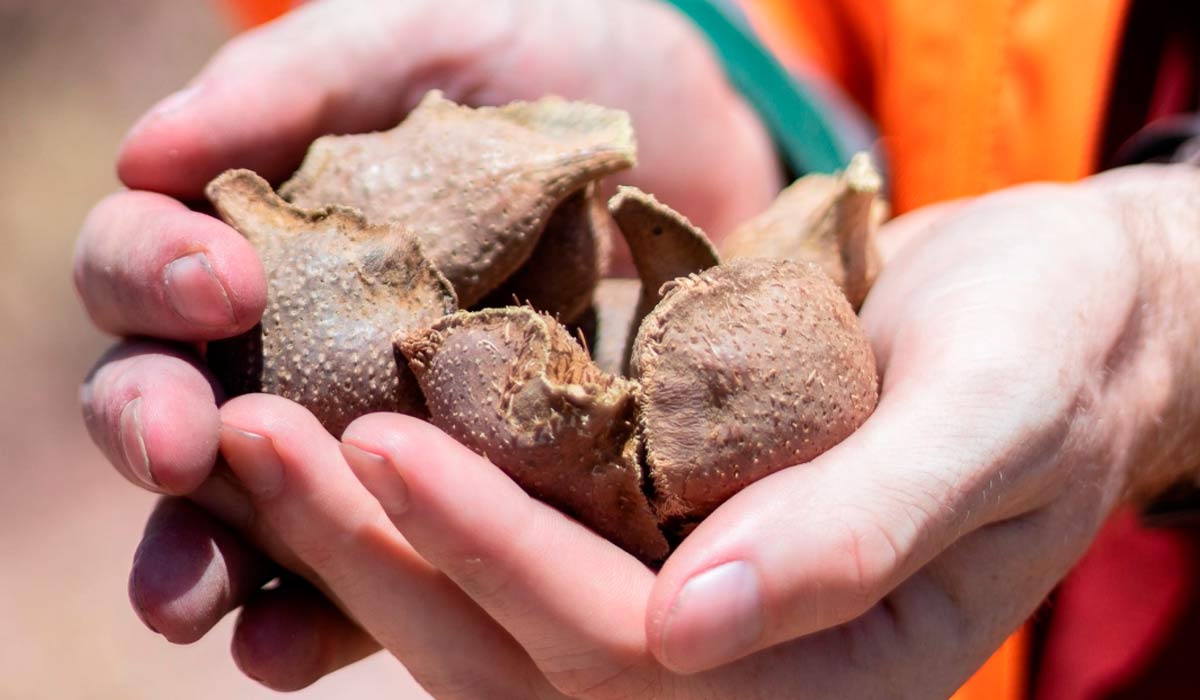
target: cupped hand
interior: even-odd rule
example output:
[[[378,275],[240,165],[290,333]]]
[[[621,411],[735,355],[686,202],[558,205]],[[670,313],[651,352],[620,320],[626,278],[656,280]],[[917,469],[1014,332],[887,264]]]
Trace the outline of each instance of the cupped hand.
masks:
[[[780,183],[777,165],[767,133],[741,99],[730,89],[703,39],[679,14],[651,0],[510,0],[482,3],[459,0],[328,0],[307,5],[274,23],[236,38],[220,51],[187,88],[161,101],[132,129],[121,148],[117,171],[128,189],[98,203],[84,224],[76,251],[74,282],[94,323],[107,332],[131,338],[102,358],[80,395],[88,428],[111,463],[135,484],[166,494],[187,494],[207,507],[200,511],[168,499],[150,522],[131,577],[131,596],[146,622],[175,642],[196,640],[227,611],[247,603],[245,657],[273,657],[248,651],[271,635],[254,633],[257,620],[282,620],[291,605],[301,616],[325,601],[309,590],[305,604],[293,604],[297,596],[280,594],[268,603],[273,615],[252,614],[269,592],[256,591],[279,570],[255,550],[266,548],[276,559],[295,560],[270,534],[257,531],[240,485],[213,467],[217,453],[220,393],[194,350],[199,343],[240,333],[256,325],[265,305],[266,283],[262,267],[247,242],[229,227],[180,203],[200,200],[204,184],[227,167],[249,167],[278,182],[298,164],[311,140],[326,133],[390,128],[432,87],[468,104],[500,103],[552,93],[630,110],[640,137],[640,165],[626,179],[665,199],[717,234],[765,207]],[[246,670],[271,685],[292,687],[316,677],[286,671],[303,665],[261,666],[243,657]],[[314,639],[324,639],[324,625],[313,625]]]
[[[1189,271],[1200,259],[1199,176],[1170,168],[1129,171],[1077,186],[1028,186],[894,224],[892,236],[907,239],[879,280],[862,314],[878,356],[883,388],[878,409],[859,431],[819,459],[766,477],[725,503],[682,544],[657,576],[619,549],[526,494],[493,466],[425,423],[399,416],[371,415],[349,426],[340,454],[332,437],[315,438],[316,422],[279,398],[245,396],[223,408],[223,451],[244,483],[254,483],[261,464],[275,464],[258,509],[368,632],[405,661],[414,635],[461,631],[460,646],[440,660],[443,670],[468,686],[438,686],[446,695],[619,697],[936,697],[949,695],[1038,604],[1087,546],[1108,513],[1128,495],[1151,492],[1195,467],[1195,429],[1180,435],[1168,429],[1200,425],[1195,352],[1197,285]],[[444,601],[454,621],[423,630],[410,616],[433,607],[423,598],[389,591],[394,582],[408,580],[414,555],[454,584]],[[278,456],[274,461],[245,449],[244,432]],[[317,485],[317,475],[338,480],[336,495]],[[348,466],[376,500],[344,479]]]

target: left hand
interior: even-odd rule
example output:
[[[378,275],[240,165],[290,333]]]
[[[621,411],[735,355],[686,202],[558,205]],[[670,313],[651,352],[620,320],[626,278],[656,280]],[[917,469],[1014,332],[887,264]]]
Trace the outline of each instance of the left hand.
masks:
[[[222,407],[222,450],[234,471],[251,489],[259,514],[358,623],[403,660],[419,654],[444,671],[432,692],[446,695],[620,697],[933,697],[949,695],[1027,617],[1085,549],[1110,511],[1130,494],[1150,493],[1194,467],[1200,421],[1199,282],[1193,273],[1200,258],[1200,177],[1179,168],[1146,168],[1117,173],[1078,185],[1023,187],[893,225],[893,235],[911,239],[892,259],[863,310],[862,321],[873,341],[882,378],[881,404],[857,433],[811,463],[781,471],[748,487],[717,510],[675,552],[657,576],[613,545],[525,493],[495,467],[425,423],[401,416],[375,415],[358,420],[342,436],[349,464],[376,500],[352,477],[336,441],[299,407],[272,396],[243,396]],[[238,430],[268,438],[247,441]]]

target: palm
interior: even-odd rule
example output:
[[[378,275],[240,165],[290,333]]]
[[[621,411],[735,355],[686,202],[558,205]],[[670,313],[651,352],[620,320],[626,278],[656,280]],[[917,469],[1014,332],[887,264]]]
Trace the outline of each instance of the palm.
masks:
[[[379,510],[348,471],[335,443],[300,407],[272,397],[243,397],[222,409],[224,422],[271,435],[298,491],[294,500],[258,504],[263,518],[372,634],[405,660],[418,636],[447,632],[414,629],[404,621],[428,604],[419,596],[389,592],[388,581],[411,579],[428,561],[460,594],[443,602],[454,615],[456,633],[480,641],[471,652],[441,660],[438,672],[500,695],[534,687],[537,694],[603,698],[658,692],[667,695],[850,697],[948,695],[1033,608],[1085,547],[1121,491],[1124,474],[1103,433],[1112,402],[1093,394],[1095,369],[1122,339],[1135,281],[1123,266],[1123,237],[1105,217],[1081,215],[1089,201],[1060,188],[1018,190],[945,215],[913,237],[880,279],[862,314],[879,354],[884,389],[878,410],[856,434],[812,463],[779,472],[741,491],[692,533],[656,577],[627,554],[527,495],[490,464],[420,421],[382,414],[361,419],[346,431],[350,468],[392,511]],[[690,577],[739,560],[755,569],[765,616],[754,636],[744,639],[722,602],[704,593],[701,623],[678,624],[679,588]],[[255,463],[233,443],[224,449],[238,475],[252,480]],[[1077,281],[1105,280],[1103,295]],[[406,494],[402,507],[392,497],[399,479]],[[508,667],[488,666],[489,658],[510,659]],[[417,672],[431,688],[454,694]],[[725,659],[711,655],[716,637]]]

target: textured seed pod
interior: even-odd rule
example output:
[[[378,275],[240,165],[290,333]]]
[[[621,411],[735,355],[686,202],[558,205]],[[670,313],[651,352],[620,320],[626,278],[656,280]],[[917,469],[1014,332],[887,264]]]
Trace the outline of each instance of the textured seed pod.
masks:
[[[207,194],[222,218],[255,245],[268,278],[268,304],[261,323],[243,336],[209,344],[208,362],[231,395],[260,391],[280,395],[304,405],[336,436],[356,417],[370,412],[393,411],[424,416],[424,403],[415,380],[405,366],[396,362],[390,335],[396,330],[423,327],[457,308],[453,289],[424,256],[416,239],[391,226],[369,226],[355,210],[339,207],[303,211],[276,196],[270,185],[249,170],[228,171],[208,185]]]
[[[635,159],[634,137],[627,113],[555,98],[498,107],[472,109],[454,104],[434,90],[398,127],[383,133],[323,137],[314,143],[298,173],[279,190],[285,198],[300,206],[346,205],[360,209],[371,223],[395,222],[418,236],[431,262],[452,282],[463,307],[471,307],[510,276],[528,259],[552,213],[563,199],[598,177],[633,166]]]
[[[805,260],[816,263],[841,287],[854,308],[860,307],[881,269],[881,259],[875,244],[875,232],[887,215],[888,207],[878,196],[883,182],[867,154],[861,153],[854,157],[846,171],[836,176],[814,174],[802,178],[784,190],[766,211],[737,228],[723,243],[722,252],[727,259],[748,258]]]
[[[397,347],[408,361],[425,394],[432,423],[500,467],[532,495],[554,505],[646,562],[660,562],[668,551],[644,492],[636,438],[634,386],[628,381],[602,373],[564,329],[551,318],[523,306],[453,314],[418,333],[397,336]]]
[[[643,319],[661,299],[663,285],[677,278],[699,272],[719,264],[718,254],[707,236],[683,216],[660,202],[653,196],[631,187],[621,187],[608,205],[612,216],[628,245],[641,282],[639,298],[628,335],[632,339]],[[628,365],[629,351],[627,347],[623,367]]]
[[[874,358],[869,344],[841,290],[814,264],[788,261],[739,260],[669,284],[663,300],[645,320],[634,343],[632,376],[642,384],[640,407],[647,465],[654,484],[654,507],[667,524],[699,520],[746,485],[782,468],[810,461],[852,433],[872,413],[878,397]]]
[[[597,285],[607,270],[614,225],[604,202],[599,196],[594,184],[566,198],[553,213],[530,258],[500,287],[488,295],[478,306],[482,308],[501,307],[516,303],[530,306],[565,323],[574,323],[588,310]]]

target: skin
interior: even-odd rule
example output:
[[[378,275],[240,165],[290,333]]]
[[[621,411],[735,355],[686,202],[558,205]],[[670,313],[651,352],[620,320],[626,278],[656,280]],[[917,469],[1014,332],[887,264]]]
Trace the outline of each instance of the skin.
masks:
[[[724,232],[767,206],[781,185],[776,156],[765,129],[725,79],[707,44],[683,17],[650,0],[503,0],[481,4],[464,0],[332,0],[306,5],[273,24],[237,37],[219,51],[189,86],[156,105],[131,129],[120,149],[116,171],[127,188],[98,203],[83,224],[76,250],[74,281],[84,306],[99,329],[138,341],[122,341],[100,360],[80,391],[85,421],[101,450],[118,471],[139,486],[164,494],[189,496],[214,515],[150,522],[129,588],[141,618],[171,641],[191,642],[227,613],[245,605],[239,625],[255,625],[257,600],[248,593],[272,577],[271,559],[295,569],[300,561],[256,516],[251,501],[217,461],[220,392],[191,349],[195,344],[239,334],[255,326],[266,304],[266,277],[250,243],[216,218],[190,211],[182,202],[200,201],[207,182],[231,166],[251,168],[278,184],[295,170],[312,140],[325,133],[350,133],[390,128],[434,85],[464,104],[497,104],[554,94],[630,110],[640,139],[639,167],[620,181],[659,193],[709,231]],[[245,672],[273,687],[297,687],[315,681],[329,668],[272,662],[280,655],[248,651],[262,636],[239,629],[234,655]],[[215,539],[220,531],[226,544],[223,564],[200,569],[219,579],[202,586],[165,564],[177,556],[170,542]],[[315,638],[338,637],[341,626],[317,622],[308,629]],[[654,76],[668,64],[677,80],[664,84]],[[703,166],[711,157],[725,165],[717,171]]]
[[[143,487],[192,499],[165,498],[149,523],[131,575],[131,597],[142,619],[173,642],[192,641],[232,610],[241,609],[232,653],[245,673],[276,689],[299,688],[383,645],[438,697],[854,697],[947,695],[1030,613],[1088,545],[1105,516],[1129,495],[1148,494],[1193,472],[1200,413],[1200,312],[1198,175],[1180,168],[1135,168],[1071,186],[1031,186],[913,215],[887,226],[880,239],[890,263],[862,310],[883,380],[880,408],[856,435],[808,465],[779,472],[742,491],[706,519],[656,576],[620,550],[522,492],[497,469],[426,424],[400,416],[372,415],[350,425],[341,446],[301,407],[274,396],[248,395],[223,404],[186,344],[233,335],[254,325],[266,300],[262,269],[244,240],[217,220],[189,211],[174,198],[195,199],[210,175],[239,164],[284,177],[313,135],[389,126],[431,82],[454,83],[491,102],[553,91],[634,109],[643,141],[684,156],[718,144],[727,167],[711,171],[643,150],[638,183],[715,232],[765,206],[777,184],[763,133],[722,81],[703,45],[677,17],[647,2],[488,3],[496,12],[465,28],[451,2],[318,3],[273,26],[234,41],[199,77],[200,91],[169,99],[133,129],[122,150],[118,171],[130,189],[101,202],[83,226],[76,263],[76,285],[97,326],[115,333],[161,339],[123,343],[103,358],[81,392],[87,426],[116,469]],[[219,285],[183,314],[163,279],[172,261],[202,253],[172,270],[174,284],[202,290],[210,269]],[[555,31],[505,35],[504,25],[532,6],[556,8]],[[681,79],[676,93],[635,82],[662,64],[665,46]],[[529,67],[532,36],[554,57],[538,70],[498,71],[496,65]],[[715,570],[736,583],[722,596],[711,575],[684,591],[686,582]],[[295,573],[275,593],[257,590],[283,567]],[[344,47],[316,66],[303,57],[326,43]],[[615,57],[630,66],[610,73],[592,68]],[[653,42],[629,37],[643,26],[655,27]],[[679,129],[678,113],[707,115]],[[596,25],[626,28],[597,40]]]
[[[1195,471],[1196,430],[1164,432],[1164,426],[1197,426],[1195,325],[1181,327],[1200,287],[1188,270],[1200,260],[1200,209],[1194,201],[1200,174],[1176,168],[1149,168],[1110,175],[1081,185],[1022,187],[949,210],[914,232],[899,221],[889,235],[911,238],[887,267],[863,314],[885,377],[880,407],[859,432],[815,461],[771,475],[736,495],[698,528],[656,576],[614,546],[528,496],[494,467],[426,424],[401,416],[370,415],[349,426],[344,456],[301,409],[273,397],[241,397],[222,408],[223,422],[271,437],[286,487],[257,508],[284,538],[301,538],[317,574],[331,589],[376,638],[413,631],[407,615],[425,602],[394,596],[372,583],[404,572],[406,556],[339,563],[348,542],[368,546],[377,527],[405,542],[458,586],[463,607],[502,627],[510,637],[479,656],[444,661],[471,678],[496,655],[524,652],[549,686],[538,693],[583,697],[945,697],[1033,610],[1088,545],[1106,516],[1130,495]],[[750,580],[723,597],[707,580],[680,597],[685,580],[743,561]],[[378,500],[350,498],[339,513],[317,496],[316,477],[345,479],[347,494],[356,487],[350,471]],[[527,665],[480,682],[496,697],[530,693]],[[222,443],[235,473],[253,482],[262,457]],[[764,625],[736,616],[747,590],[758,592]],[[330,540],[313,541],[312,522],[331,527]]]

